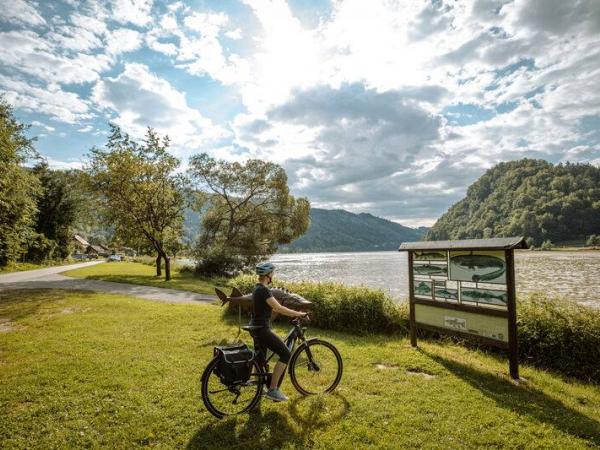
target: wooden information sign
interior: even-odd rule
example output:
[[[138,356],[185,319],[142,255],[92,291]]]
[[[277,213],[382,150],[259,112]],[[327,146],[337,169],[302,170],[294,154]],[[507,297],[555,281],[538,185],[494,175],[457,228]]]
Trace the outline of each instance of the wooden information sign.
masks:
[[[444,241],[403,242],[398,250],[408,252],[410,319],[410,337],[412,346],[417,347],[417,329],[425,329],[476,340],[486,344],[508,350],[510,374],[513,379],[519,379],[514,266],[514,249],[528,248],[522,237]]]

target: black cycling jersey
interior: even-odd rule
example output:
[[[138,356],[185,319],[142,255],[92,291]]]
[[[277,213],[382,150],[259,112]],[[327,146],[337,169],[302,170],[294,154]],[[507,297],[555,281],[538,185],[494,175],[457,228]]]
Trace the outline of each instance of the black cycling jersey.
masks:
[[[272,312],[271,308],[267,303],[267,299],[271,297],[272,295],[269,289],[265,286],[263,284],[257,283],[254,288],[252,293],[253,301],[253,310],[251,322],[252,325],[257,325],[270,326],[271,312]]]

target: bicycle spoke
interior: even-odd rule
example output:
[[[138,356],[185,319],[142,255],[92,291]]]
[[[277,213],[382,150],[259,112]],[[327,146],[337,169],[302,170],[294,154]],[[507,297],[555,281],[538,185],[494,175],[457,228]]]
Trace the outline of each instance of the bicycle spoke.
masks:
[[[261,390],[259,390],[260,383],[259,378],[258,367],[253,365],[251,376],[256,379],[230,386],[225,386],[213,370],[204,376],[202,382],[203,400],[209,411],[214,415],[220,417],[242,413],[252,407],[260,398]],[[214,362],[209,363],[214,365]]]
[[[341,376],[342,367],[341,358],[335,348],[330,344],[322,342],[313,342],[306,347],[302,348],[299,353],[295,356],[291,372],[293,385],[302,393],[309,394],[328,392],[336,386]]]

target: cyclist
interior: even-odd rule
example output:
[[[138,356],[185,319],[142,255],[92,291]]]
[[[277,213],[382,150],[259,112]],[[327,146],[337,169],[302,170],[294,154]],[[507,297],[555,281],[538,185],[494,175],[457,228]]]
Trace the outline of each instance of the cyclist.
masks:
[[[256,335],[259,344],[269,349],[278,355],[279,359],[274,368],[269,389],[266,394],[266,397],[276,402],[287,401],[287,397],[278,387],[279,382],[285,371],[291,355],[290,351],[283,342],[272,330],[270,325],[271,313],[274,312],[292,317],[306,317],[307,313],[296,311],[283,306],[271,295],[268,285],[272,283],[275,267],[271,262],[265,262],[256,265],[256,273],[258,276],[258,281],[253,290],[253,310],[250,325],[263,327],[257,330]]]

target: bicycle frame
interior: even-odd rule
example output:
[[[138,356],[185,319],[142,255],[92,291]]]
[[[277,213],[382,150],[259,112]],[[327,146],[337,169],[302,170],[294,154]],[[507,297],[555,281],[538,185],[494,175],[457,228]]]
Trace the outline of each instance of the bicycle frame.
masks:
[[[291,353],[294,351],[297,340],[299,339],[304,342],[306,340],[304,337],[304,329],[297,325],[294,326],[288,333],[284,340],[284,343]],[[270,355],[264,360],[268,364],[275,354],[274,352],[270,352]]]
[[[270,378],[272,374],[269,370],[268,364],[276,353],[270,351],[270,355],[268,349],[256,345],[256,339],[254,339],[255,346],[254,347],[255,352],[260,355],[258,361],[259,366],[263,372],[256,374],[258,378],[262,378],[266,384],[270,383]],[[304,330],[306,329],[299,324],[295,323],[293,327],[288,333],[283,342],[292,354],[296,347],[296,342],[299,340],[306,343],[306,339],[304,336]],[[280,384],[283,379],[283,377],[281,377]]]

